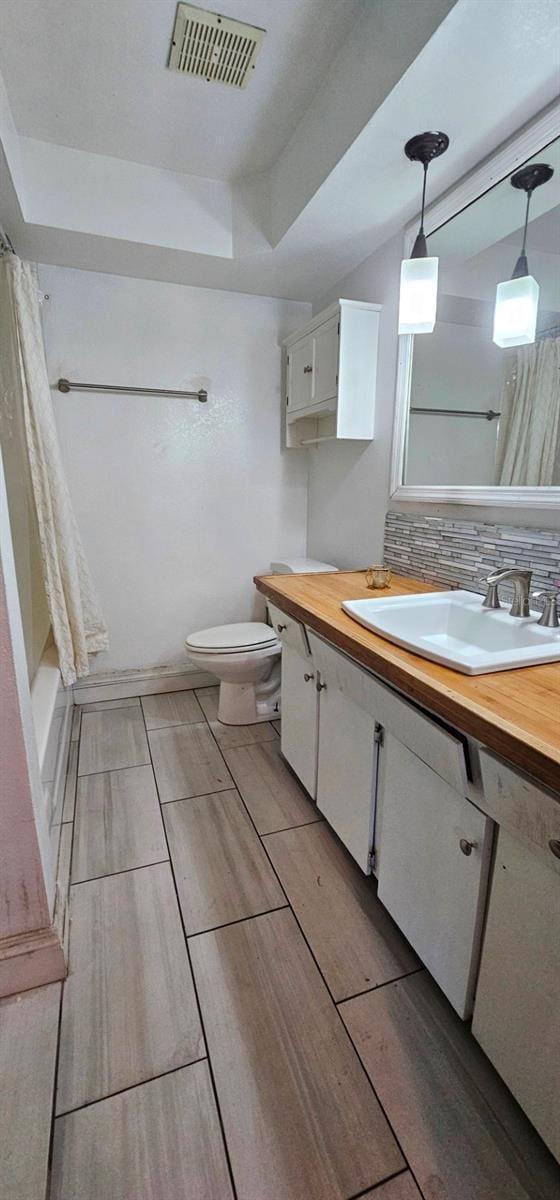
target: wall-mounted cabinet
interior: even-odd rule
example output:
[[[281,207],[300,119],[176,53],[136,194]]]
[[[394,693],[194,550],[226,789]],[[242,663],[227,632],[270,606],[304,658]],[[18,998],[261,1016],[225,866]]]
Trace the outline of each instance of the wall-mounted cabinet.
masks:
[[[284,398],[286,447],[300,447],[334,439],[371,440],[374,435],[375,402],[378,334],[380,305],[341,299],[311,320],[304,328],[291,335],[285,342],[285,393]]]

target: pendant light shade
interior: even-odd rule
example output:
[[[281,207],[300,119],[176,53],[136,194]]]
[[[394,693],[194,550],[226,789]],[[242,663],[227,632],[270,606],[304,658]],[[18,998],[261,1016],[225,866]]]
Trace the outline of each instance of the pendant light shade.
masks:
[[[438,277],[438,258],[428,256],[424,224],[427,172],[430,161],[444,153],[449,144],[449,138],[443,132],[427,132],[411,138],[405,145],[405,153],[410,160],[421,162],[424,170],[420,227],[409,259],[403,260],[401,268],[399,317],[398,333],[403,334],[431,333],[434,329],[436,317]]]
[[[399,325],[398,334],[428,333],[434,330],[436,316],[438,273],[438,257],[432,257],[404,259],[401,265],[400,290]]]
[[[530,344],[535,341],[539,294],[539,285],[529,272],[526,250],[527,231],[531,198],[534,189],[547,182],[553,176],[553,169],[547,164],[541,163],[522,168],[513,175],[510,181],[513,187],[524,190],[527,198],[522,248],[510,280],[497,284],[494,318],[493,341],[501,348]]]
[[[539,292],[539,285],[530,274],[497,284],[494,318],[493,339],[495,344],[502,348],[533,343],[535,339]]]

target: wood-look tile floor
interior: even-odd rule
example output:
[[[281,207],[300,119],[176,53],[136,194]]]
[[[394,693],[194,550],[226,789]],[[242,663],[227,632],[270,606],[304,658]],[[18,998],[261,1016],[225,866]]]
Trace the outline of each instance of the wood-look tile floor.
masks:
[[[88,707],[76,715],[63,820],[65,875],[70,877],[70,953],[68,981],[0,1003],[0,1067],[9,1084],[0,1094],[0,1196],[10,1200],[225,1200],[558,1200],[560,1171],[465,1028],[457,1018],[376,898],[374,882],[363,877],[282,760],[278,722],[230,731],[217,719],[215,688]]]

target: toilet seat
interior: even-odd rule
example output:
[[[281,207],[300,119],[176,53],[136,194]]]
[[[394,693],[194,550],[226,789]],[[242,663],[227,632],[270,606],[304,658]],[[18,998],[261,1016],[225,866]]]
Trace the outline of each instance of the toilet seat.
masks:
[[[188,650],[202,652],[206,655],[241,654],[246,654],[262,650],[275,650],[281,648],[273,628],[262,622],[246,622],[215,627],[193,633],[187,638],[186,645]]]

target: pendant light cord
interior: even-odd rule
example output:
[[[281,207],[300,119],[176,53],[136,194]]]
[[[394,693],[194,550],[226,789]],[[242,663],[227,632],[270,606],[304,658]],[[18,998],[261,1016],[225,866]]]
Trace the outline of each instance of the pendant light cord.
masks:
[[[515,265],[511,279],[526,277],[529,273],[528,262],[526,252],[526,247],[530,206],[533,189],[528,188],[526,193],[527,197],[525,219],[523,231],[523,240],[521,250]]]
[[[532,189],[527,189],[527,196],[525,220],[523,234],[523,241],[521,251],[521,255],[526,255],[526,245],[528,225],[529,213],[530,206],[532,195]]]
[[[419,233],[424,235],[424,218],[426,194],[427,176],[429,162],[425,161],[423,165],[423,183],[422,194],[421,213],[421,217]]]

